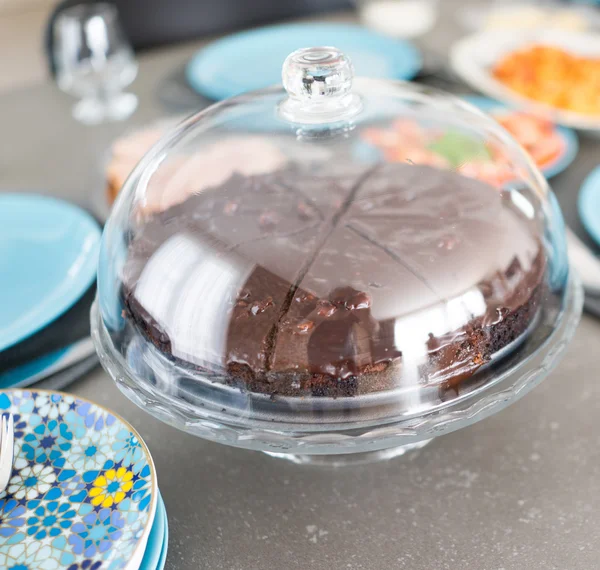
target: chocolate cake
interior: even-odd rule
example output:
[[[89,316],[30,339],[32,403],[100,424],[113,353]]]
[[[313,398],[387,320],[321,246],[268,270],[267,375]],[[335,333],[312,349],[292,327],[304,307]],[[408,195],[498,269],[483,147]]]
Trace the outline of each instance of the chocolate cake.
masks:
[[[166,357],[216,380],[254,392],[290,396],[353,396],[417,384],[457,386],[526,332],[535,317],[540,298],[544,293],[543,277],[546,261],[535,222],[517,208],[509,195],[479,181],[431,167],[400,164],[367,166],[331,165],[308,172],[289,165],[276,172],[254,176],[232,176],[221,186],[206,189],[148,218],[131,240],[123,275],[122,292],[126,318]]]

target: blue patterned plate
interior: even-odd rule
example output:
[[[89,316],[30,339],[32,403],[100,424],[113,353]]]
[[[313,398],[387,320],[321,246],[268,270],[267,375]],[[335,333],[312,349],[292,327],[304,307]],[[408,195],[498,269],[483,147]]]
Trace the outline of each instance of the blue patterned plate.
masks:
[[[138,434],[126,422],[100,406],[68,394],[46,391],[11,390],[0,393],[0,413],[13,413],[15,418],[15,457],[13,473],[7,490],[0,494],[0,568],[12,570],[131,570],[138,567],[142,559],[155,515],[158,493],[154,466],[148,450]]]

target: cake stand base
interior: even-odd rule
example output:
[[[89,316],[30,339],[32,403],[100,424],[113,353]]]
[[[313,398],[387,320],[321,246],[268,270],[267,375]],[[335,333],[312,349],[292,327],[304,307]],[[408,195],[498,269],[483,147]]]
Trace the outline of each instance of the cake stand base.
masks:
[[[367,464],[385,461],[405,455],[413,451],[419,450],[426,446],[432,440],[428,439],[422,441],[382,450],[368,452],[341,454],[319,455],[291,454],[274,452],[263,452],[272,457],[287,460],[296,464],[317,466],[335,468]]]

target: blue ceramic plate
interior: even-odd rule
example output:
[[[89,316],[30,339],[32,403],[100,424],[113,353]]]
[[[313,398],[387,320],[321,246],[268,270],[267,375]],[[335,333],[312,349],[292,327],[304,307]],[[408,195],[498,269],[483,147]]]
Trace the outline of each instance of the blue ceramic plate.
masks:
[[[407,80],[413,78],[422,66],[421,56],[413,45],[404,41],[391,39],[358,26],[342,24],[310,24],[280,25],[257,29],[228,36],[211,44],[197,53],[187,65],[186,74],[188,81],[194,90],[210,99],[221,100],[248,91],[262,88],[281,83],[282,64],[289,54],[299,48],[315,46],[334,46],[345,52],[352,59],[356,75],[369,77]]]
[[[91,338],[88,337],[71,345],[66,347],[42,356],[0,374],[0,389],[16,388],[29,386],[43,379],[87,358],[93,354],[95,350]]]
[[[577,155],[579,146],[577,137],[574,131],[570,128],[558,126],[555,127],[564,143],[564,152],[544,167],[541,171],[546,178],[550,178],[558,174],[567,168],[573,161]],[[494,111],[507,110],[511,108],[497,101],[485,97],[475,96],[469,96],[464,99],[486,112],[492,114]]]
[[[168,542],[168,537],[165,533],[168,523],[164,503],[159,491],[158,498],[157,509],[152,529],[148,538],[148,541],[142,562],[138,570],[161,570],[160,563],[161,555],[164,549],[166,552],[166,546],[165,538]]]
[[[158,494],[154,467],[149,452],[138,434],[123,420],[93,403],[63,393],[40,391],[10,390],[0,394],[0,413],[13,413],[15,420],[15,458],[13,472],[7,490],[0,494],[0,568],[124,570],[132,557],[142,559],[155,514]]]
[[[592,171],[585,180],[581,188],[578,199],[578,209],[581,220],[586,230],[600,247],[600,165]]]
[[[0,296],[0,351],[26,338],[44,327],[71,307],[92,284],[95,278],[101,232],[95,220],[86,212],[71,204],[52,198],[23,194],[0,194]]]
[[[168,549],[169,534],[168,523],[168,519],[165,512],[165,530],[164,534],[163,545],[158,563],[155,570],[163,570],[165,566]]]

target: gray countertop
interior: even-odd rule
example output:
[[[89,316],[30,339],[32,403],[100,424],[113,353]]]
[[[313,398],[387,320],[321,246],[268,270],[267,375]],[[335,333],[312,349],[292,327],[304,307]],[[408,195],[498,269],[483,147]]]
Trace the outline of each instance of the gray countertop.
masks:
[[[167,570],[278,570],[286,568],[341,570],[358,569],[588,570],[599,566],[600,552],[600,387],[598,376],[600,321],[585,316],[563,361],[543,384],[522,400],[488,420],[440,438],[421,451],[390,462],[335,470],[294,465],[262,454],[227,447],[197,439],[158,422],[124,398],[106,374],[99,369],[72,385],[71,391],[110,407],[131,422],[141,433],[153,454],[171,525]],[[175,81],[184,62],[198,48],[198,43],[147,53],[140,60],[140,74],[133,87],[140,97],[140,108],[126,124],[87,127],[76,124],[69,115],[73,101],[49,83],[0,95],[0,112],[3,140],[0,152],[0,188],[30,190],[60,195],[89,208],[102,190],[102,162],[110,141],[123,131],[165,114],[164,100],[189,97]],[[578,229],[574,203],[581,180],[599,159],[600,142],[586,140],[572,169],[552,181],[570,223]],[[444,33],[432,36],[438,43],[451,35],[444,22]]]

